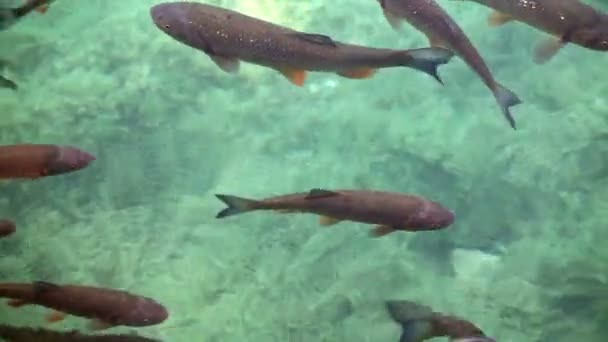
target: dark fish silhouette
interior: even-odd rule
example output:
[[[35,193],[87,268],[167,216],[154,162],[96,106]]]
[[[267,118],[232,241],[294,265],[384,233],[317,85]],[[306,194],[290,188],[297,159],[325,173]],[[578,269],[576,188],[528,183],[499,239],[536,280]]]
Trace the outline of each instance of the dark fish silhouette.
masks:
[[[152,339],[132,334],[115,334],[93,335],[87,335],[75,330],[67,331],[55,331],[43,328],[22,327],[0,324],[0,339],[12,342],[160,342],[160,340]]]
[[[49,4],[55,0],[29,0],[21,6],[13,8],[10,8],[0,4],[0,30],[7,29],[19,20],[33,11],[36,11],[41,13],[45,13],[47,9]]]
[[[410,67],[431,75],[441,82],[437,73],[437,67],[448,62],[453,56],[452,52],[443,48],[430,48],[407,50],[378,49],[338,42],[327,36],[300,32],[223,8],[194,2],[174,2],[159,4],[151,8],[151,16],[157,27],[176,40],[205,53],[224,71],[233,73],[239,70],[239,62],[243,61],[275,69],[296,85],[303,86],[306,76],[306,71],[334,72],[344,77],[358,79],[370,77],[377,68],[398,67]]]
[[[516,123],[509,108],[522,102],[515,93],[503,86],[495,80],[484,60],[463,31],[453,19],[433,0],[377,0],[380,4],[387,20],[395,30],[400,26],[401,21],[406,20],[413,26],[426,35],[432,47],[442,46],[450,49],[466,62],[492,92],[504,116],[512,128],[516,130]]]
[[[419,342],[438,337],[449,337],[450,341],[455,342],[495,342],[495,340],[485,335],[484,332],[472,323],[458,317],[435,312],[429,307],[411,301],[403,300],[390,300],[385,303],[387,311],[393,320],[402,326],[402,333],[399,342]]]
[[[470,0],[494,9],[488,20],[490,26],[499,26],[514,20],[522,22],[552,35],[552,37],[544,40],[536,47],[534,60],[537,63],[544,63],[550,60],[565,44],[572,43],[592,50],[603,51],[608,51],[608,15],[578,0]]]
[[[16,230],[16,227],[14,222],[10,220],[6,219],[0,219],[0,238],[3,238],[13,234]]]
[[[330,225],[343,221],[353,221],[377,225],[372,231],[372,236],[382,236],[398,230],[409,231],[425,231],[442,229],[452,224],[454,220],[454,213],[435,202],[430,201],[418,196],[397,193],[365,190],[330,190],[314,189],[307,193],[297,193],[257,200],[247,199],[234,196],[217,194],[216,196],[228,206],[216,215],[220,218],[257,210],[275,210],[283,212],[295,212],[310,213],[320,215],[320,225]]]
[[[0,88],[6,88],[14,90],[18,90],[18,86],[15,82],[0,75]]]
[[[61,174],[76,171],[86,167],[96,158],[90,154],[74,147],[54,145],[32,144],[18,144],[16,145],[0,145],[0,179],[23,178],[36,178]]]
[[[164,307],[152,299],[118,290],[87,286],[71,285],[61,285],[45,282],[35,282],[33,283],[0,283],[0,297],[9,298],[9,305],[15,307],[27,305],[39,305],[55,310],[47,319],[50,322],[62,320],[67,314],[92,319],[91,329],[99,330],[115,326],[124,326],[141,327],[159,324],[168,318],[168,313]]]

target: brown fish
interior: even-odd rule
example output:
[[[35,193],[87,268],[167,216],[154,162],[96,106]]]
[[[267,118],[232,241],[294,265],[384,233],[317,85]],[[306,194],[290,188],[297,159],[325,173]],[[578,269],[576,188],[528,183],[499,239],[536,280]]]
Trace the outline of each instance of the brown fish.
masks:
[[[522,22],[552,35],[552,37],[541,41],[535,50],[534,61],[539,64],[547,62],[566,44],[571,43],[593,50],[602,51],[608,51],[608,14],[601,12],[593,7],[577,0],[470,0],[494,9],[488,20],[490,26],[499,26],[514,20]]]
[[[16,145],[4,145],[0,146],[0,179],[5,179],[28,178],[32,179],[41,177],[50,176],[76,171],[86,167],[96,158],[90,154],[74,147],[66,146],[35,144],[20,144]]]
[[[76,330],[64,331],[56,331],[43,328],[23,327],[8,325],[4,324],[0,324],[0,339],[12,342],[160,342],[160,340],[153,339],[133,334],[110,334],[94,335],[84,334]]]
[[[37,282],[29,284],[7,283],[0,283],[0,297],[9,298],[9,305],[15,307],[26,305],[39,305],[56,310],[46,318],[50,322],[62,320],[66,314],[93,319],[90,328],[96,330],[104,329],[115,326],[125,326],[140,327],[158,324],[167,319],[168,313],[162,305],[150,298],[136,295],[123,291],[96,287],[72,285],[58,285],[47,282]]]
[[[228,207],[219,212],[216,217],[221,218],[257,210],[276,210],[282,212],[293,212],[310,213],[320,215],[320,224],[328,226],[343,221],[353,221],[377,225],[370,234],[377,237],[385,235],[398,230],[407,231],[425,231],[445,228],[454,222],[454,213],[436,202],[430,201],[418,196],[389,192],[365,190],[332,190],[314,189],[306,193],[297,193],[257,200],[249,199],[228,195],[216,194],[217,198],[224,202]]]
[[[399,342],[419,342],[438,337],[449,337],[450,341],[457,342],[495,342],[495,340],[486,336],[482,330],[472,323],[468,321],[455,316],[435,312],[429,307],[411,301],[403,300],[390,300],[385,303],[387,311],[393,320],[402,326],[402,334]]]
[[[24,17],[33,11],[36,11],[40,13],[45,13],[47,9],[49,4],[55,0],[28,0],[23,5],[14,8],[6,7],[6,5],[0,4],[0,31],[8,28],[18,21],[20,19]]]
[[[240,61],[243,61],[275,69],[296,85],[303,86],[306,76],[306,71],[334,72],[346,78],[360,79],[372,76],[376,69],[399,66],[413,68],[431,75],[441,82],[437,72],[437,67],[448,62],[453,56],[452,52],[443,48],[430,48],[407,50],[378,49],[338,42],[327,36],[300,32],[227,9],[200,3],[188,2],[173,2],[154,5],[150,11],[151,17],[158,28],[179,42],[204,52],[225,72],[233,73],[238,72]]]
[[[469,67],[478,75],[483,82],[492,92],[504,116],[512,128],[516,130],[516,123],[510,111],[510,107],[523,103],[516,94],[496,81],[480,54],[460,27],[434,0],[377,0],[380,5],[387,20],[394,29],[398,29],[404,19],[421,32],[426,35],[432,47],[442,46],[450,49],[466,62]]]
[[[16,230],[16,227],[14,222],[10,220],[6,219],[0,219],[0,238],[3,238],[13,234]]]

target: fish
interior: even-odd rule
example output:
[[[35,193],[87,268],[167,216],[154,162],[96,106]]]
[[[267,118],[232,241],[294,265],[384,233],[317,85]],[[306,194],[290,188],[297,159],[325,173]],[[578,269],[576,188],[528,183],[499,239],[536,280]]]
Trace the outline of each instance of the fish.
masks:
[[[229,73],[237,73],[242,61],[276,70],[293,84],[299,86],[304,86],[308,71],[332,72],[349,79],[363,79],[371,77],[379,68],[400,67],[412,68],[430,75],[442,84],[437,70],[440,65],[448,63],[454,55],[450,50],[441,47],[406,50],[379,49],[339,42],[326,35],[301,32],[252,17],[235,11],[201,3],[189,2],[170,2],[156,5],[150,8],[150,14],[155,25],[172,38],[186,45],[203,52],[223,71]]]
[[[55,310],[46,317],[49,323],[60,321],[64,319],[66,314],[91,319],[89,328],[93,330],[101,330],[117,326],[141,327],[159,324],[168,319],[168,312],[164,306],[150,298],[137,295],[124,291],[97,287],[76,285],[62,285],[41,281],[30,283],[0,283],[0,297],[9,298],[8,305],[15,308],[27,305],[37,305],[46,307]]]
[[[18,85],[15,82],[0,75],[0,88],[6,88],[11,89],[16,91],[18,89]]]
[[[495,79],[483,58],[459,25],[451,18],[447,12],[433,0],[377,0],[387,21],[394,30],[398,30],[404,20],[421,32],[426,36],[431,47],[444,47],[450,49],[466,63],[479,77],[485,85],[492,93],[503,115],[513,130],[518,129],[510,108],[523,102],[518,95],[495,80]]]
[[[17,7],[10,7],[0,2],[0,30],[5,30],[12,26],[19,20],[27,15],[33,11],[41,13],[45,13],[48,8],[49,4],[55,0],[29,0],[22,5]]]
[[[493,27],[501,26],[511,21],[519,21],[551,35],[538,43],[535,49],[533,59],[536,64],[545,64],[565,46],[570,43],[595,51],[608,51],[608,14],[578,0],[531,0],[527,1],[515,0],[469,0],[493,9],[493,11],[488,18],[489,25]]]
[[[72,146],[65,146],[41,144],[17,144],[15,145],[0,145],[0,179],[34,179],[42,177],[53,176],[76,171],[84,168],[97,158],[89,153]]]
[[[0,219],[0,238],[8,237],[16,232],[16,226],[14,222],[8,219]]]
[[[0,324],[0,339],[12,342],[90,342],[160,342],[160,340],[148,338],[143,336],[139,336],[133,333],[127,334],[85,334],[76,330],[56,331],[45,328],[37,327],[16,326],[4,324]]]
[[[323,226],[330,226],[342,221],[352,221],[376,225],[369,233],[374,237],[380,237],[396,231],[429,231],[443,229],[452,224],[455,218],[454,213],[440,204],[418,196],[389,192],[369,190],[337,190],[313,189],[308,192],[297,193],[257,200],[222,194],[214,195],[228,206],[217,214],[215,218],[221,218],[258,210],[273,210],[285,213],[310,213],[320,215],[319,223]]]
[[[402,329],[402,333],[399,342],[419,342],[438,337],[448,337],[451,342],[496,342],[493,338],[486,336],[484,332],[473,323],[453,315],[448,315],[434,311],[431,307],[407,300],[387,300],[385,304],[386,309],[393,321],[401,325]]]

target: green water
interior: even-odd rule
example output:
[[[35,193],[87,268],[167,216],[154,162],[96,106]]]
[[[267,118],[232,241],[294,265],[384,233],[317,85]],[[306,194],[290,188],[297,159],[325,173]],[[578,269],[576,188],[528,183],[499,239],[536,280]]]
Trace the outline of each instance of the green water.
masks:
[[[441,86],[426,75],[405,69],[386,69],[367,80],[348,80],[332,74],[311,73],[304,87],[295,87],[273,70],[244,64],[238,76],[223,73],[202,53],[176,42],[153,26],[148,10],[158,0],[59,0],[43,15],[34,13],[0,35],[0,57],[13,62],[3,74],[20,84],[19,92],[0,89],[0,144],[46,143],[75,145],[98,156],[96,161],[81,172],[31,181],[0,183],[0,216],[14,218],[19,232],[0,242],[0,281],[44,281],[115,287],[153,297],[170,309],[170,318],[159,326],[137,329],[139,334],[169,342],[210,342],[399,341],[400,328],[387,316],[382,303],[388,299],[411,299],[472,321],[499,342],[605,342],[608,302],[608,252],[604,252],[608,215],[607,160],[608,111],[606,73],[607,55],[568,45],[548,65],[533,64],[532,50],[545,35],[517,22],[493,29],[486,25],[487,9],[470,2],[442,1],[484,57],[497,80],[517,93],[525,103],[512,108],[519,130],[510,130],[489,91],[459,58],[440,68],[446,86]],[[321,228],[315,216],[257,213],[217,220],[214,215],[224,206],[212,195],[226,193],[256,198],[320,188],[376,189],[418,194],[437,201],[456,211],[456,224],[445,230],[422,233],[399,232],[379,239],[368,238],[368,226],[354,222]],[[375,0],[335,1],[233,0],[215,3],[305,31],[327,34],[337,40],[377,47],[412,48],[427,46],[426,38],[407,25],[396,33],[386,22]],[[0,322],[24,326],[43,326],[47,310],[35,307],[16,309],[0,306]],[[48,327],[63,330],[85,328],[86,320],[72,317]],[[107,332],[128,332],[132,329],[116,328]]]

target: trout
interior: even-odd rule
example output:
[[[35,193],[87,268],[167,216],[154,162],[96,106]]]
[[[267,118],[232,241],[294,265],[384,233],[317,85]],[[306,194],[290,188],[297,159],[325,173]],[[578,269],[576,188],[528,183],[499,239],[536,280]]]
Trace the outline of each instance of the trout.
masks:
[[[96,158],[88,153],[80,150],[74,147],[66,146],[34,144],[19,144],[17,145],[0,145],[0,179],[23,178],[28,178],[33,179],[41,177],[57,175],[75,171],[85,168]]]
[[[407,50],[378,49],[338,42],[325,35],[300,32],[246,15],[235,11],[205,4],[190,2],[173,2],[154,5],[150,11],[151,17],[158,28],[179,42],[204,52],[222,70],[229,73],[237,73],[241,61],[271,68],[279,72],[295,85],[302,86],[305,81],[307,71],[333,72],[346,78],[359,79],[371,77],[377,69],[392,67],[408,67],[427,73],[441,83],[437,70],[439,65],[447,63],[454,55],[450,50],[438,47]]]
[[[216,197],[225,203],[227,207],[218,213],[216,217],[220,218],[257,210],[274,210],[287,213],[291,212],[312,213],[320,216],[320,225],[329,226],[342,221],[352,221],[376,225],[370,234],[376,237],[384,236],[395,231],[427,231],[445,228],[454,222],[454,213],[436,202],[430,201],[419,196],[388,192],[365,190],[335,190],[313,189],[307,193],[297,193],[257,200],[243,198],[230,195],[216,194]]]

